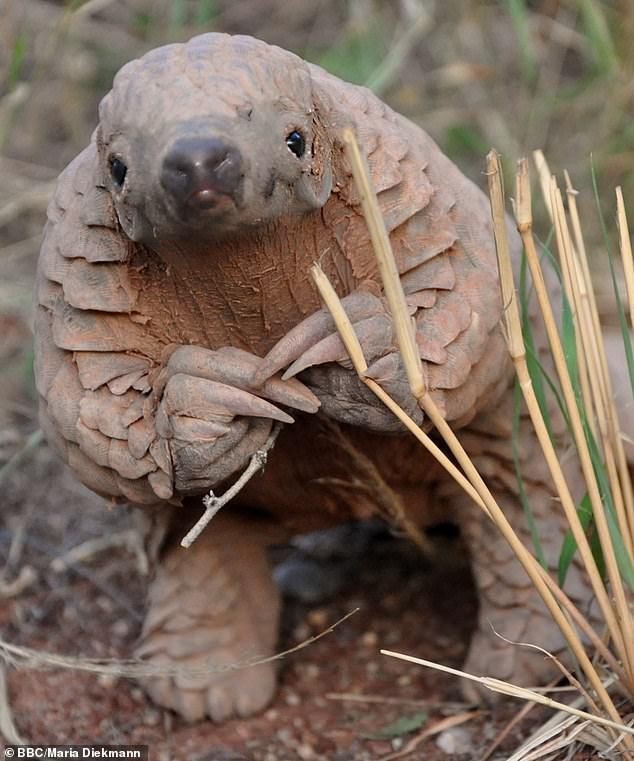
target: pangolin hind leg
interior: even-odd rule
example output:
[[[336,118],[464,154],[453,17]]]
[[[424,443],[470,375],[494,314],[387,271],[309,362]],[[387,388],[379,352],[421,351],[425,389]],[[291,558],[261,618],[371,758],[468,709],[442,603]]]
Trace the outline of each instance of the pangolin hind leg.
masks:
[[[459,495],[453,501],[457,508],[457,517],[469,548],[479,599],[478,627],[473,637],[465,667],[468,672],[510,681],[522,686],[543,684],[560,675],[557,665],[542,652],[534,648],[511,643],[528,643],[539,646],[566,663],[569,659],[563,636],[510,546],[495,525],[466,497]],[[519,492],[511,441],[512,401],[509,396],[496,412],[486,417],[484,431],[472,430],[461,435],[464,444],[509,522],[529,550],[536,552],[534,540]],[[559,558],[567,528],[567,523],[530,421],[522,419],[521,432],[516,442],[522,481],[546,565],[556,579]],[[585,572],[576,557],[568,569],[564,589],[571,599],[591,621],[596,621],[597,610],[593,604],[593,593]],[[583,483],[573,452],[568,451],[562,461],[567,479],[577,503],[584,493],[575,493]],[[485,689],[479,698],[494,700],[496,695]],[[471,682],[464,691],[471,698],[477,698]]]
[[[245,717],[260,711],[272,698],[276,684],[275,663],[269,663],[238,669],[218,670],[253,657],[272,655],[277,642],[280,600],[266,557],[268,538],[259,521],[226,510],[218,515],[189,549],[180,548],[176,533],[166,544],[149,590],[149,603],[136,655],[159,668],[177,668],[183,671],[177,675],[149,677],[143,680],[143,686],[157,704],[175,711],[189,721],[196,721],[208,716],[216,722],[236,716]]]

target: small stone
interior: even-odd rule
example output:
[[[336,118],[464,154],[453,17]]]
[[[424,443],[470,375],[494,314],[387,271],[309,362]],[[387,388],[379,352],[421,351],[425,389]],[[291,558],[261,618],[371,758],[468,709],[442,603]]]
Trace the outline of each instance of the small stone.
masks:
[[[361,644],[365,647],[376,647],[377,643],[379,639],[376,632],[366,632],[361,638]]]
[[[109,689],[113,689],[116,685],[119,679],[117,675],[111,674],[98,674],[98,683],[103,687]]]
[[[303,761],[310,761],[315,758],[315,753],[313,749],[310,745],[305,744],[301,744],[296,748],[296,752],[299,757]]]
[[[446,754],[451,756],[472,754],[473,750],[473,744],[470,731],[463,727],[454,727],[441,733],[436,740],[436,746]]]
[[[279,740],[284,744],[288,746],[294,743],[294,738],[292,733],[289,729],[285,728],[280,728],[282,729],[277,730],[276,735]]]
[[[110,598],[103,595],[99,595],[96,599],[96,604],[103,612],[110,613],[114,611],[115,603]]]
[[[411,685],[412,681],[412,677],[408,674],[405,674],[400,676],[397,680],[398,687],[399,686],[403,687]]]
[[[294,628],[293,632],[293,636],[295,640],[299,642],[303,642],[310,638],[311,634],[310,628],[306,622],[303,622]]]
[[[161,719],[161,711],[154,709],[149,709],[144,712],[143,717],[143,725],[152,727],[160,725]]]
[[[324,630],[328,626],[329,618],[327,610],[323,608],[316,608],[308,613],[307,619],[309,624],[313,629]]]
[[[292,706],[297,706],[301,704],[301,699],[296,693],[292,692],[288,692],[285,697],[285,701],[287,705]]]
[[[384,638],[385,645],[394,646],[401,642],[402,638],[402,632],[398,629],[392,629],[387,632]]]
[[[312,680],[318,679],[321,673],[321,669],[318,665],[313,663],[305,664],[304,671],[306,677]]]
[[[122,638],[126,637],[130,631],[130,626],[129,622],[124,619],[119,619],[113,623],[112,630],[113,634],[117,637]]]
[[[273,722],[277,720],[279,715],[279,712],[275,709],[270,709],[266,711],[265,715],[264,715],[267,720]]]

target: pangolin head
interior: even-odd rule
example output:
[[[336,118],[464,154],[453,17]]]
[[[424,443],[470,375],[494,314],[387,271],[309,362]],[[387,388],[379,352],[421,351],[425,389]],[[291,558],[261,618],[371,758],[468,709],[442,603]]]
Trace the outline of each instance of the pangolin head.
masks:
[[[308,66],[296,55],[249,37],[209,33],[194,38],[186,44],[172,44],[154,50],[123,67],[114,80],[113,88],[101,103],[98,145],[105,181],[112,194],[122,228],[131,239],[152,246],[165,241],[212,241],[287,215],[302,214],[322,207],[332,192],[331,145],[322,121]]]

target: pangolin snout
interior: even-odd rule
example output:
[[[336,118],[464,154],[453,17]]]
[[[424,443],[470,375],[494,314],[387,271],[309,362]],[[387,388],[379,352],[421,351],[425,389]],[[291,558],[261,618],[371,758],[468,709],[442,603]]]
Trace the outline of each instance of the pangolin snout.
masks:
[[[235,146],[220,138],[212,137],[179,138],[170,148],[163,159],[160,178],[163,187],[179,205],[199,211],[211,210],[231,202],[240,184],[243,173],[243,163],[241,153]]]

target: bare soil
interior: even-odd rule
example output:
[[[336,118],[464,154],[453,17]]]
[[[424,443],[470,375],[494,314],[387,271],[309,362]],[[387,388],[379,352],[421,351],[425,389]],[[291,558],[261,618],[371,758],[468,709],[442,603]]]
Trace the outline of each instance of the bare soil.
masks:
[[[442,566],[430,563],[405,541],[380,533],[366,542],[358,557],[346,563],[346,581],[334,597],[315,606],[290,600],[285,609],[280,651],[318,634],[353,609],[359,611],[317,642],[280,661],[280,687],[270,708],[258,717],[217,726],[208,721],[190,727],[169,712],[156,708],[132,681],[68,670],[9,670],[9,702],[20,734],[31,743],[137,743],[150,745],[152,759],[249,759],[253,761],[281,761],[299,759],[376,760],[403,747],[415,734],[450,716],[465,712],[458,681],[378,654],[380,647],[413,654],[451,665],[460,665],[477,612],[474,590],[458,539],[439,537]],[[137,554],[127,548],[109,548],[59,573],[50,561],[89,538],[117,535],[133,526],[132,516],[121,507],[108,511],[102,502],[78,485],[44,446],[28,455],[29,459],[4,483],[2,509],[6,527],[0,534],[2,552],[23,536],[23,547],[7,581],[27,566],[35,570],[38,578],[21,593],[0,602],[0,623],[5,641],[74,657],[125,658],[130,654],[141,623],[147,577],[140,571]],[[477,758],[519,705],[498,706],[494,714],[484,711],[464,724],[460,736],[468,751],[464,758]],[[418,729],[392,739],[371,739],[377,732],[399,720],[423,713],[428,717]],[[425,759],[447,758],[431,737],[406,758]],[[511,735],[506,747],[518,742],[519,734]],[[351,694],[359,696],[357,700],[340,698]]]

